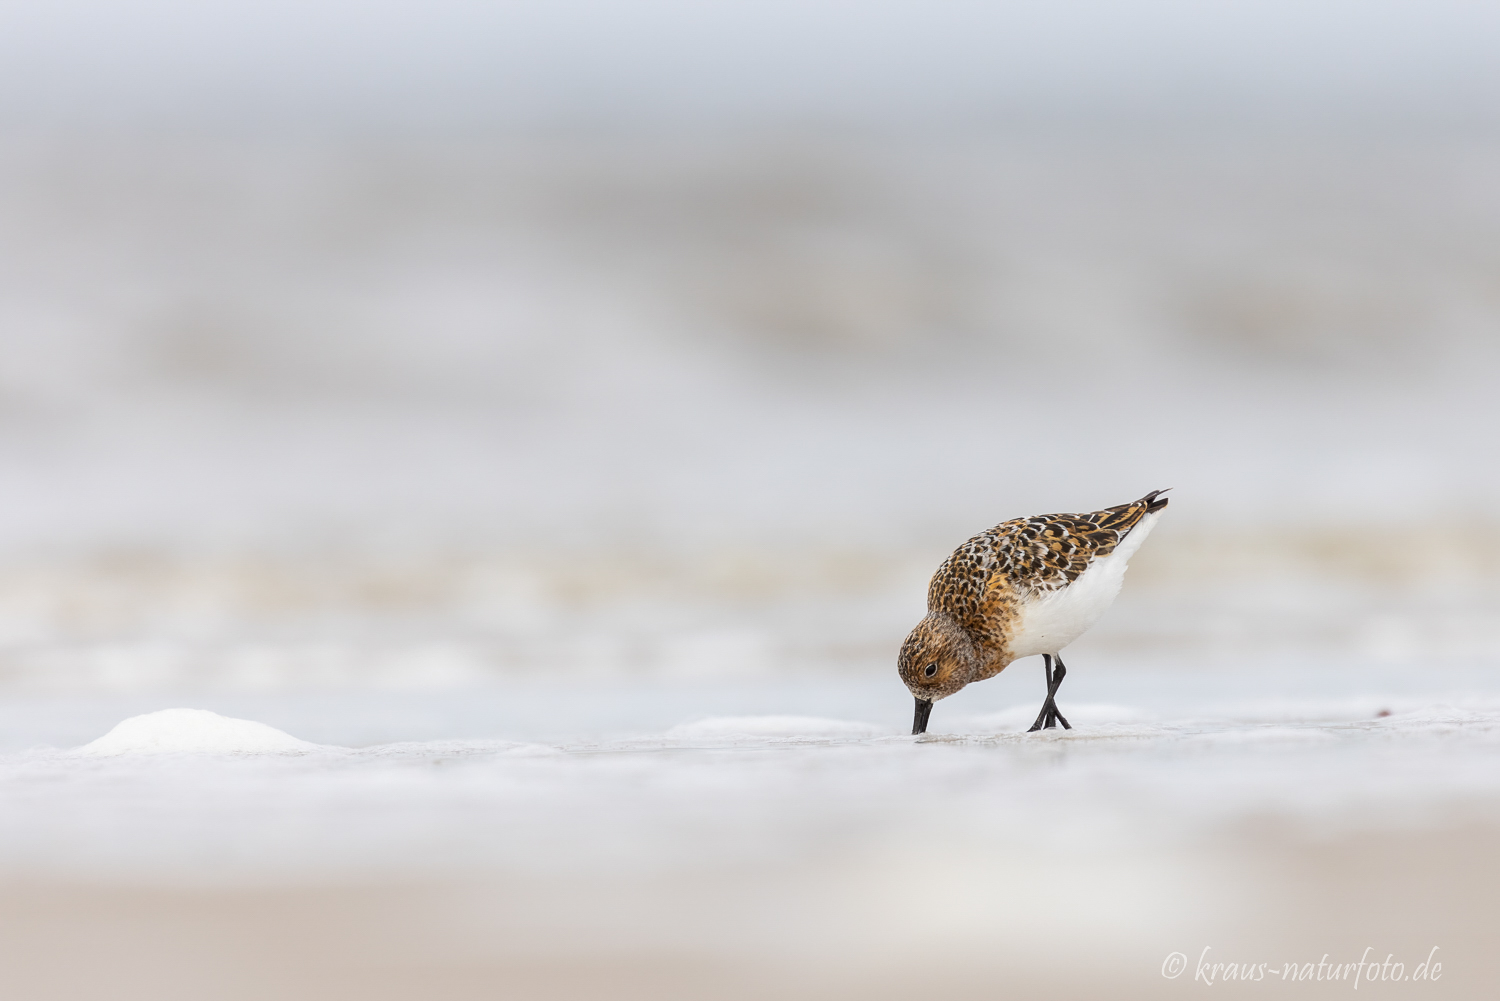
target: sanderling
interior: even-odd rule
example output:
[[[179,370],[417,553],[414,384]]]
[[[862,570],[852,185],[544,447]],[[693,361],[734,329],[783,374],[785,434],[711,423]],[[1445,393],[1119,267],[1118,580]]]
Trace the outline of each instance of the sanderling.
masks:
[[[903,642],[898,661],[900,676],[916,699],[913,735],[925,732],[933,703],[974,682],[993,677],[1018,658],[1042,654],[1048,693],[1032,730],[1070,725],[1053,701],[1067,671],[1057,652],[1090,629],[1119,593],[1128,561],[1151,530],[1167,503],[1159,489],[1136,501],[1090,513],[1042,515],[1006,521],[966,542],[941,564],[928,586],[928,613]]]

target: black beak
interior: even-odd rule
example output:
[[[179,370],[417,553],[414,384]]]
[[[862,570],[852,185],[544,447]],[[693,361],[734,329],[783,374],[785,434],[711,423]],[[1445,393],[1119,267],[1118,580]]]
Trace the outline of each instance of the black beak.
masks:
[[[933,707],[933,702],[917,698],[915,702],[915,713],[912,734],[915,735],[925,733],[931,711]]]

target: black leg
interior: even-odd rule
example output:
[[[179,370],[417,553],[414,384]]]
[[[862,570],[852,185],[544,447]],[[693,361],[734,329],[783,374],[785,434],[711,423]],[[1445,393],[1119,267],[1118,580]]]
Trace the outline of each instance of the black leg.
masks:
[[[1044,654],[1044,671],[1048,694],[1041,711],[1036,720],[1027,732],[1033,732],[1041,729],[1045,726],[1052,726],[1048,711],[1052,706],[1052,697],[1054,690],[1052,662],[1052,656]]]
[[[1066,668],[1058,655],[1055,659],[1056,664],[1049,696],[1049,703],[1051,703],[1054,720],[1061,723],[1062,727],[1071,730],[1071,726],[1057,709],[1054,698],[1066,674]]]
[[[1071,725],[1055,706],[1055,695],[1066,674],[1066,668],[1060,658],[1044,654],[1044,667],[1047,684],[1047,696],[1041,711],[1033,725],[1027,732],[1033,732],[1041,729],[1054,728],[1060,723],[1064,729],[1071,729]]]

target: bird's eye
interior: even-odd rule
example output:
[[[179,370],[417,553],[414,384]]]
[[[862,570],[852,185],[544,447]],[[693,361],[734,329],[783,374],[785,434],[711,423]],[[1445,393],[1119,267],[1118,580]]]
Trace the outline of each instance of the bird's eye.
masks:
[[[935,662],[928,665],[924,670],[924,675],[929,678],[933,677],[937,672],[938,664]]]

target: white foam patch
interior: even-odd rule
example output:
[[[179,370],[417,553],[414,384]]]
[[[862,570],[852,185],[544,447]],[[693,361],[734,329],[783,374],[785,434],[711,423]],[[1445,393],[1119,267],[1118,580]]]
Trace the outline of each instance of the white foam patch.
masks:
[[[225,717],[206,710],[175,708],[127,718],[97,740],[76,749],[71,753],[88,756],[106,756],[128,754],[196,753],[221,754],[275,754],[298,753],[319,749],[321,745],[306,742],[263,723]]]
[[[717,738],[743,736],[766,737],[864,737],[877,735],[883,732],[882,728],[870,723],[823,718],[782,715],[742,717],[714,717],[679,725],[669,730],[667,736],[677,738]]]

